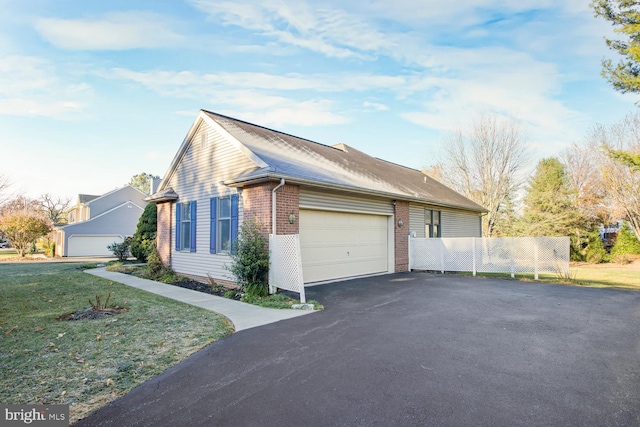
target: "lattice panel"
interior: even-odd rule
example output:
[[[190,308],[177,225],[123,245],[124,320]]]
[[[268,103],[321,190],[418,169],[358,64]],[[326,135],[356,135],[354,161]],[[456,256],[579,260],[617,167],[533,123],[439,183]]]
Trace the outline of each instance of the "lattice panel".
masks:
[[[410,269],[445,271],[492,272],[503,273],[536,273],[544,272],[558,274],[568,277],[569,269],[569,237],[516,237],[514,238],[449,238],[435,239],[411,238],[409,243],[410,247]]]
[[[269,235],[269,241],[270,255],[269,282],[270,288],[278,288],[300,293],[300,300],[304,303],[305,299],[303,275],[299,237],[296,233],[295,235]]]

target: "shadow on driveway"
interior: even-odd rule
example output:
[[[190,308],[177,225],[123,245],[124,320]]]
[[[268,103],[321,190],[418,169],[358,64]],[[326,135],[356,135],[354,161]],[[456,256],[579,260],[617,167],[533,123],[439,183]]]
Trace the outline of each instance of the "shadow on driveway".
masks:
[[[600,289],[423,273],[406,273],[354,280],[309,288],[306,297],[319,300],[327,308],[322,312],[236,333],[215,343],[76,424],[84,426],[131,425],[159,426],[268,425],[291,426],[401,426],[448,425],[452,426],[577,425],[640,425],[640,292]]]

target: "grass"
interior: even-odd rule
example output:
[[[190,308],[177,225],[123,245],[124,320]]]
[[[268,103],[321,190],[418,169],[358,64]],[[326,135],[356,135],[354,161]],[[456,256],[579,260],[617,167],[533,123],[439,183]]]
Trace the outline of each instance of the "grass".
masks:
[[[640,290],[640,270],[636,269],[630,269],[620,265],[614,264],[594,264],[581,263],[570,265],[569,279],[561,278],[556,274],[539,274],[539,281],[589,287]],[[498,278],[511,279],[510,273],[476,273],[480,277],[493,277]],[[534,275],[517,273],[514,280],[527,281],[534,281]],[[471,273],[459,273],[466,275],[471,275]]]
[[[162,372],[207,345],[232,333],[233,329],[228,320],[218,314],[86,274],[79,264],[29,263],[0,263],[0,402],[7,404],[70,404],[70,417],[73,422]],[[90,307],[89,299],[95,300],[98,295],[104,300],[110,292],[110,303],[127,309],[122,314],[94,320],[62,321],[56,319],[62,315]]]

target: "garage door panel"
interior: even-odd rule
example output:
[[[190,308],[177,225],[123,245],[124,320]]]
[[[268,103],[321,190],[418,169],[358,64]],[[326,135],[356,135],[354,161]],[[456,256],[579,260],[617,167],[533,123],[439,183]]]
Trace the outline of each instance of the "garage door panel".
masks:
[[[380,215],[337,212],[306,210],[300,210],[300,235],[304,279],[306,283],[383,272],[388,272],[388,224],[387,216]]]
[[[107,246],[112,244],[115,242],[119,243],[123,242],[123,237],[119,235],[110,235],[88,236],[78,235],[76,236],[70,236],[68,240],[68,245],[67,256],[111,256],[114,254],[106,248]]]

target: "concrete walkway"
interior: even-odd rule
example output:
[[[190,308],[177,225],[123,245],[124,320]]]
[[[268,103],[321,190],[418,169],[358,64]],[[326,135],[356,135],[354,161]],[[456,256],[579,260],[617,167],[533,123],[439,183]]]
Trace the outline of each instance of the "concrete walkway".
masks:
[[[265,308],[225,298],[175,286],[136,277],[131,275],[108,271],[104,268],[86,270],[84,272],[103,278],[182,302],[209,310],[226,316],[234,325],[236,332],[247,329],[272,323],[291,318],[313,313],[313,310],[275,309]]]

